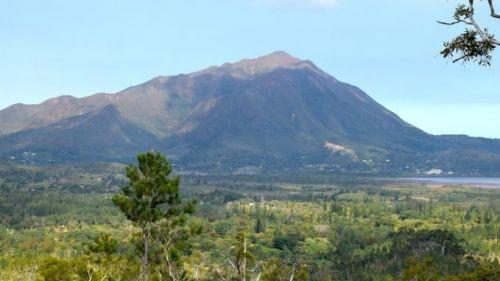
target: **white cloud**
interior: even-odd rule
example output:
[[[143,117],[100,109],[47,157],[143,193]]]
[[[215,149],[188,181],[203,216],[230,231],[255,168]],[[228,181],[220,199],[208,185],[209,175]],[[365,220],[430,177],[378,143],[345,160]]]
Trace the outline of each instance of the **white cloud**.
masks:
[[[325,8],[329,8],[333,7],[337,4],[338,0],[256,0],[257,2],[277,6],[287,7],[290,6],[303,6],[308,7]]]

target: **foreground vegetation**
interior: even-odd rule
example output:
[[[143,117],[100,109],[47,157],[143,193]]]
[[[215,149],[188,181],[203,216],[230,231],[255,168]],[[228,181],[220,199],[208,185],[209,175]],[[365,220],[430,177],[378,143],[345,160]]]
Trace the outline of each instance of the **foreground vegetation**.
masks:
[[[196,213],[173,211],[167,220],[160,218],[151,222],[147,259],[149,280],[500,280],[500,216],[500,190],[464,187],[412,185],[398,185],[359,179],[294,176],[285,177],[223,176],[186,176],[181,179],[181,197],[160,206],[165,208],[171,203],[183,210],[190,199],[197,199]],[[0,166],[0,280],[136,280],[141,277],[141,267],[144,263],[144,231],[139,223],[127,219],[111,201],[127,182],[121,166],[98,166],[31,168]]]

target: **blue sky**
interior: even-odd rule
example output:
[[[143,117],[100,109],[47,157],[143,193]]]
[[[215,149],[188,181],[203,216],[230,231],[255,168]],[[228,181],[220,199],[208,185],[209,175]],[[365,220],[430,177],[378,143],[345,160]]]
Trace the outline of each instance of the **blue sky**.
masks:
[[[491,68],[453,64],[438,56],[442,41],[459,32],[461,28],[440,26],[434,21],[448,18],[457,1],[451,0],[177,0],[94,0],[78,1],[56,0],[0,0],[0,109],[17,102],[37,103],[54,96],[68,94],[80,97],[99,92],[114,92],[157,76],[191,72],[210,66],[266,54],[278,50],[284,50],[297,57],[314,61],[317,65],[340,80],[359,86],[375,99],[411,123],[429,132],[439,134],[449,133],[500,138],[500,52]],[[482,21],[496,31],[500,25],[484,17]]]

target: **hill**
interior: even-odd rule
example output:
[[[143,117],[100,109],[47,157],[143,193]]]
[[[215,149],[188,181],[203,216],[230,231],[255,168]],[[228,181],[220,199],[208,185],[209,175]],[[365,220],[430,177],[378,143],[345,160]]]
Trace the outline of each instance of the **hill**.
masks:
[[[37,165],[53,163],[106,161],[127,162],[139,151],[153,149],[167,153],[180,170],[246,173],[301,170],[336,172],[405,173],[424,173],[430,170],[471,175],[491,175],[500,172],[500,141],[462,136],[434,136],[412,126],[378,103],[357,87],[340,81],[329,75],[307,60],[301,60],[280,51],[255,59],[246,59],[239,62],[210,68],[190,74],[157,77],[143,84],[129,88],[115,94],[98,94],[84,98],[65,96],[52,99],[38,105],[14,105],[0,112],[0,157]]]

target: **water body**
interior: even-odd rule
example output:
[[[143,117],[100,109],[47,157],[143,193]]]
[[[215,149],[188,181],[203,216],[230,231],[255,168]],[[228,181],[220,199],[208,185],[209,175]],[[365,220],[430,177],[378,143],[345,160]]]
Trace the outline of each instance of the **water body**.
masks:
[[[393,179],[396,181],[407,182],[426,183],[437,184],[460,185],[464,185],[484,187],[495,188],[500,188],[500,178],[473,177],[417,177],[413,178],[401,178]]]

